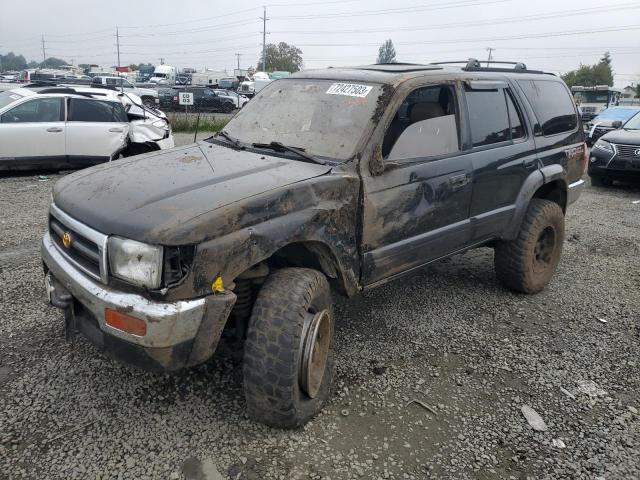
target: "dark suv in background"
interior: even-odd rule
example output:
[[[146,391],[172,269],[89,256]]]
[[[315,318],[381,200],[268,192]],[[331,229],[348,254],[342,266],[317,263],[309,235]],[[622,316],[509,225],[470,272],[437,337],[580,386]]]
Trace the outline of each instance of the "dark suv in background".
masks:
[[[160,108],[167,111],[178,110],[184,110],[184,106],[179,104],[179,99],[178,94],[181,92],[188,92],[193,93],[194,99],[194,105],[189,107],[190,111],[211,112],[220,112],[229,113],[238,108],[234,99],[230,97],[218,94],[212,89],[208,87],[172,87],[170,88],[161,88],[158,93]]]
[[[565,233],[565,213],[583,189],[587,152],[582,126],[570,91],[559,78],[518,64],[504,68],[482,68],[474,59],[464,66],[395,64],[304,71],[270,83],[235,116],[218,135],[192,145],[63,177],[54,187],[49,222],[42,247],[51,304],[64,309],[69,333],[80,332],[116,359],[149,369],[174,370],[208,361],[224,333],[244,341],[244,392],[250,416],[266,424],[290,428],[303,424],[320,411],[330,395],[333,376],[334,295],[352,296],[402,277],[430,263],[481,245],[493,247],[496,278],[510,290],[532,294],[548,285],[560,260]]]

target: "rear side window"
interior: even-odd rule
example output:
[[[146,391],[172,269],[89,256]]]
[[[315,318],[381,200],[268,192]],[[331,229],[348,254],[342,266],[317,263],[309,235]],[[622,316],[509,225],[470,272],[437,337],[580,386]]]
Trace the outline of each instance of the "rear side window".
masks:
[[[513,100],[512,95],[510,91],[505,91],[509,116],[510,127],[511,131],[511,138],[515,140],[515,139],[522,138],[525,136],[522,118]]]
[[[509,117],[503,89],[498,89],[494,90],[466,90],[466,97],[471,127],[472,139],[473,147],[488,145],[507,141],[511,140],[509,122]]]
[[[95,122],[129,122],[123,105],[118,102],[109,102],[87,99],[74,99],[70,99],[70,111],[68,121]]]
[[[57,122],[62,121],[64,112],[61,98],[40,98],[27,101],[11,109],[3,114],[0,120],[3,123],[40,123]]]
[[[531,104],[545,136],[571,131],[577,127],[577,116],[572,98],[563,83],[557,81],[535,80],[519,80],[518,83],[523,90],[527,98]]]

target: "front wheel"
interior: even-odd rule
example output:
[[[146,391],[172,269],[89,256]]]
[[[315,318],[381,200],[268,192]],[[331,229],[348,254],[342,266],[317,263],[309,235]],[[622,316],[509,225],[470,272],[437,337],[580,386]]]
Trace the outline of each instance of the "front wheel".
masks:
[[[517,238],[512,241],[497,241],[495,247],[494,263],[496,274],[500,282],[508,288],[518,292],[527,293],[535,293],[541,291],[549,282],[555,271],[560,259],[564,240],[564,213],[557,203],[548,200],[533,198],[530,203]]]
[[[267,278],[255,302],[247,333],[247,338],[244,349],[244,389],[249,416],[266,425],[281,428],[293,428],[303,425],[318,413],[328,398],[333,379],[333,343],[334,313],[329,284],[325,276],[318,271],[304,268],[286,268],[277,271]]]

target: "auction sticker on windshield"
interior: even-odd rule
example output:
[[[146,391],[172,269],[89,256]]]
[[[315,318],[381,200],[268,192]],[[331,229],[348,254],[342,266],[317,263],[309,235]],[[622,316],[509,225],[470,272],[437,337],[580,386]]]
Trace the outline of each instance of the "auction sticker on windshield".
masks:
[[[337,95],[341,95],[365,98],[373,88],[372,86],[362,85],[357,84],[339,83],[333,83],[326,92],[328,94]]]

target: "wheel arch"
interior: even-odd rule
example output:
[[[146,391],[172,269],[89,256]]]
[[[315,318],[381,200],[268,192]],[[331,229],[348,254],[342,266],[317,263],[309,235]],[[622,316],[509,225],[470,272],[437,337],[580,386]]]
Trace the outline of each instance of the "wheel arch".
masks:
[[[323,273],[327,278],[331,286],[342,295],[351,296],[357,292],[357,286],[350,281],[343,271],[337,256],[328,244],[315,240],[304,240],[291,242],[275,250],[266,258],[257,264],[252,265],[239,275],[239,278],[255,268],[258,264],[265,263],[269,266],[270,270],[289,267],[299,267],[315,269]]]
[[[564,213],[566,213],[567,201],[567,192],[568,186],[566,180],[566,172],[562,166],[558,164],[553,164],[542,168],[530,174],[525,181],[520,191],[516,200],[515,210],[511,226],[507,229],[502,238],[507,240],[514,239],[517,235],[530,202],[533,198],[537,198],[549,200],[558,204]]]

